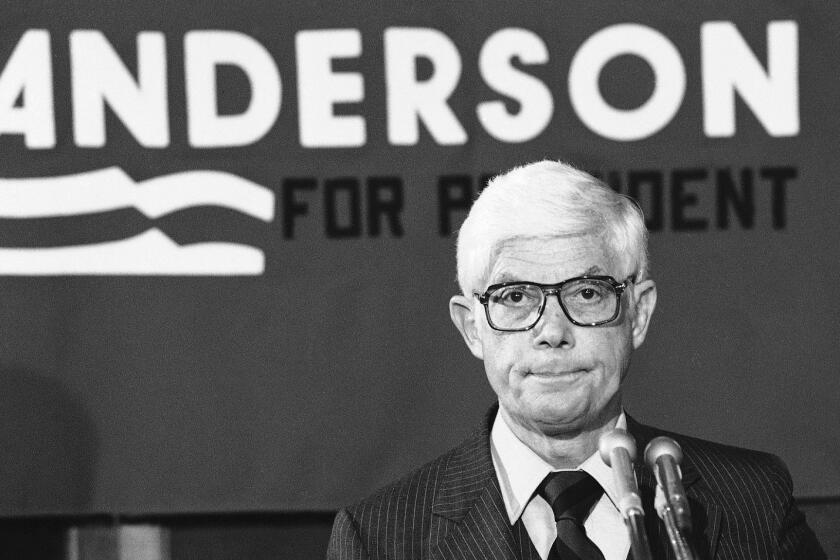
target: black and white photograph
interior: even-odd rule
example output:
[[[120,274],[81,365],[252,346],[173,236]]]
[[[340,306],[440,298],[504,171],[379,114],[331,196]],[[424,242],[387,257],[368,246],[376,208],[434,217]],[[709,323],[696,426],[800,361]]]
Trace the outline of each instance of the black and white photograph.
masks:
[[[0,560],[840,560],[840,5],[827,0],[624,2],[393,1],[45,0],[1,5],[0,62]]]

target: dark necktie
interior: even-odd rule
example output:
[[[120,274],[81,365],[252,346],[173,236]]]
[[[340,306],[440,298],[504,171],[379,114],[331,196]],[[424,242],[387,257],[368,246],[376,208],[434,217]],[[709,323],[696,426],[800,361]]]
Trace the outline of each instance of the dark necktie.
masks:
[[[548,560],[604,560],[604,556],[595,544],[587,537],[583,522],[595,503],[599,500],[603,490],[596,480],[584,471],[562,471],[549,474],[536,490],[552,507],[557,527],[557,538],[548,556]]]

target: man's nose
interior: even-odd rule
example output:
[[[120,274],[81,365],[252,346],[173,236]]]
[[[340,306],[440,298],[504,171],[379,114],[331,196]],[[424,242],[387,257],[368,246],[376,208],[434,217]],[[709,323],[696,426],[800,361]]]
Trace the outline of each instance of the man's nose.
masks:
[[[553,348],[568,347],[574,346],[574,325],[565,314],[560,304],[559,295],[555,294],[546,295],[547,298],[542,316],[535,327],[535,343],[540,346],[544,346]]]

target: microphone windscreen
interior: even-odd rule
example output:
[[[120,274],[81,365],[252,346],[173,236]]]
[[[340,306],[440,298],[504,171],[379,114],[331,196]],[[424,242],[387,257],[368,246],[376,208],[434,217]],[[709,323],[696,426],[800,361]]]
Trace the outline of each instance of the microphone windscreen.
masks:
[[[624,430],[620,429],[616,429],[602,435],[599,440],[599,454],[606,465],[611,466],[611,455],[613,450],[617,448],[624,448],[628,453],[631,462],[635,460],[636,456],[636,446],[634,438]]]
[[[677,465],[681,464],[683,457],[682,450],[678,443],[671,438],[664,436],[660,436],[650,441],[645,450],[645,462],[649,468],[654,469],[658,459],[664,455],[671,455]]]

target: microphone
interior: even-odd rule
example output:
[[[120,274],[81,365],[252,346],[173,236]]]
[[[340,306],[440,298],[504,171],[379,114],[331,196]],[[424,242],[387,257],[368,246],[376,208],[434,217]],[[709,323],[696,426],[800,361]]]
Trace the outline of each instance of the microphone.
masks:
[[[650,441],[645,450],[645,461],[648,466],[655,474],[658,484],[663,490],[668,504],[672,509],[677,527],[684,532],[690,532],[692,527],[690,508],[682,483],[682,474],[679,466],[684,455],[678,443],[669,437],[661,436]]]
[[[617,429],[601,436],[599,440],[599,452],[604,463],[611,467],[618,492],[619,503],[618,508],[625,519],[634,514],[644,515],[643,508],[631,462],[636,459],[636,447],[634,439],[624,430]]]
[[[624,520],[629,533],[631,544],[631,549],[634,560],[648,560],[652,558],[644,526],[644,512],[632,463],[636,456],[636,447],[634,439],[625,430],[617,429],[602,435],[599,440],[599,453],[604,463],[611,467],[618,494],[618,508]]]

